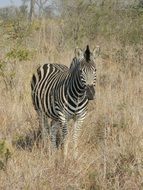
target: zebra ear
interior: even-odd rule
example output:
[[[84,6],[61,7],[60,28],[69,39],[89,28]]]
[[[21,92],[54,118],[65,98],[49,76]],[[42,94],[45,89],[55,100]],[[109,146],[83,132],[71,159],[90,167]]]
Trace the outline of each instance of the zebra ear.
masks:
[[[88,44],[84,53],[84,56],[87,62],[90,61],[91,53],[89,47],[89,46]]]
[[[83,53],[82,49],[81,49],[77,47],[75,50],[75,56],[78,60],[79,59],[83,58]]]
[[[97,46],[93,49],[93,57],[95,58],[99,56],[100,54],[100,48],[101,47]]]

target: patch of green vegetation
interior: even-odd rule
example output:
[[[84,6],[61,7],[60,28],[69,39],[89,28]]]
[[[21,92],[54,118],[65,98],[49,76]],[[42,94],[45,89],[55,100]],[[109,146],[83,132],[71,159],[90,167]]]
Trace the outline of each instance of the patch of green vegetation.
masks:
[[[17,49],[18,48],[13,48],[13,49],[9,51],[6,55],[7,58],[10,59],[15,59],[19,61],[23,61],[30,60],[32,58],[33,54],[29,49],[24,48],[22,49],[23,48]]]
[[[7,144],[5,140],[1,140],[3,141],[0,141],[0,170],[5,170],[9,159],[10,159],[12,153],[11,153],[10,149]]]
[[[97,180],[96,180],[98,176],[97,172],[95,171],[93,171],[89,173],[89,177],[90,185],[88,189],[91,190],[99,190],[100,188],[101,187],[97,184]]]

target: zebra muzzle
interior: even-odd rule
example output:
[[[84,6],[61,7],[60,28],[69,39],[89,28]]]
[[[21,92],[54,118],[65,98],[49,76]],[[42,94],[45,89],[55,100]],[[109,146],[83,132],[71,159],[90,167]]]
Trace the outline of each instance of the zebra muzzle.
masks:
[[[94,100],[95,98],[95,89],[93,85],[87,85],[86,94],[86,95],[89,101],[90,100]]]

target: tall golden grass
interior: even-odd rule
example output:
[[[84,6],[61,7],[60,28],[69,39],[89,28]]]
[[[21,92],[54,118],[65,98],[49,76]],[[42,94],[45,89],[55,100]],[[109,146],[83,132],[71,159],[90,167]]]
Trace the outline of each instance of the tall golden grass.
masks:
[[[131,47],[126,47],[126,60],[121,54],[118,58],[115,56],[115,48],[120,49],[117,44],[107,44],[103,42],[100,44],[102,57],[101,55],[96,61],[97,71],[96,100],[89,103],[89,111],[83,126],[81,135],[79,141],[79,155],[76,161],[73,156],[72,141],[69,141],[68,152],[66,159],[61,156],[60,150],[50,155],[49,146],[47,144],[47,149],[43,148],[41,139],[36,146],[34,131],[38,131],[39,126],[36,113],[33,107],[31,100],[30,82],[32,74],[39,64],[48,62],[46,56],[37,55],[36,59],[30,61],[16,62],[12,64],[7,63],[4,72],[9,73],[14,69],[14,77],[10,82],[8,77],[1,77],[0,86],[0,178],[0,190],[17,190],[21,189],[26,190],[74,190],[121,189],[130,189],[135,190],[143,188],[143,126],[143,69],[139,60],[143,60],[143,55],[136,56],[134,49]],[[74,53],[69,52],[65,52],[53,61],[69,65]],[[69,126],[70,131],[72,131],[72,121]],[[72,138],[71,132],[69,132],[69,139]],[[107,46],[109,51],[107,53]],[[143,47],[140,47],[141,51]]]

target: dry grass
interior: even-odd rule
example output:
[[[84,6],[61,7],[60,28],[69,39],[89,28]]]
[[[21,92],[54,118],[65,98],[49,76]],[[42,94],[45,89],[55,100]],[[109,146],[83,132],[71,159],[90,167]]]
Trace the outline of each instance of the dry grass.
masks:
[[[1,131],[0,136],[1,141],[0,152],[0,189],[5,190],[17,190],[21,189],[26,190],[74,190],[121,189],[131,189],[135,190],[143,188],[143,130],[142,126],[143,120],[143,71],[137,59],[134,55],[134,51],[129,48],[128,51],[129,56],[124,65],[121,61],[115,62],[112,58],[112,48],[108,58],[100,59],[97,60],[97,98],[95,102],[91,102],[89,106],[89,112],[86,120],[84,123],[82,133],[79,142],[79,156],[77,160],[74,160],[73,156],[72,143],[69,144],[67,159],[63,161],[60,151],[50,155],[41,145],[37,147],[33,141],[34,137],[32,135],[33,131],[38,130],[38,122],[31,102],[30,89],[30,85],[31,75],[39,63],[45,63],[46,57],[37,57],[36,62],[32,61],[20,63],[8,64],[5,69],[5,73],[14,69],[15,77],[11,82],[7,77],[4,81],[1,76],[0,87],[0,127]],[[25,144],[25,146],[14,146],[19,142],[24,142],[25,137],[31,134],[31,144]],[[60,62],[65,64],[68,63],[72,56],[70,52],[68,55],[60,58]],[[2,148],[2,141],[5,142]],[[28,145],[32,147],[28,150]],[[132,66],[135,61],[136,65]]]

